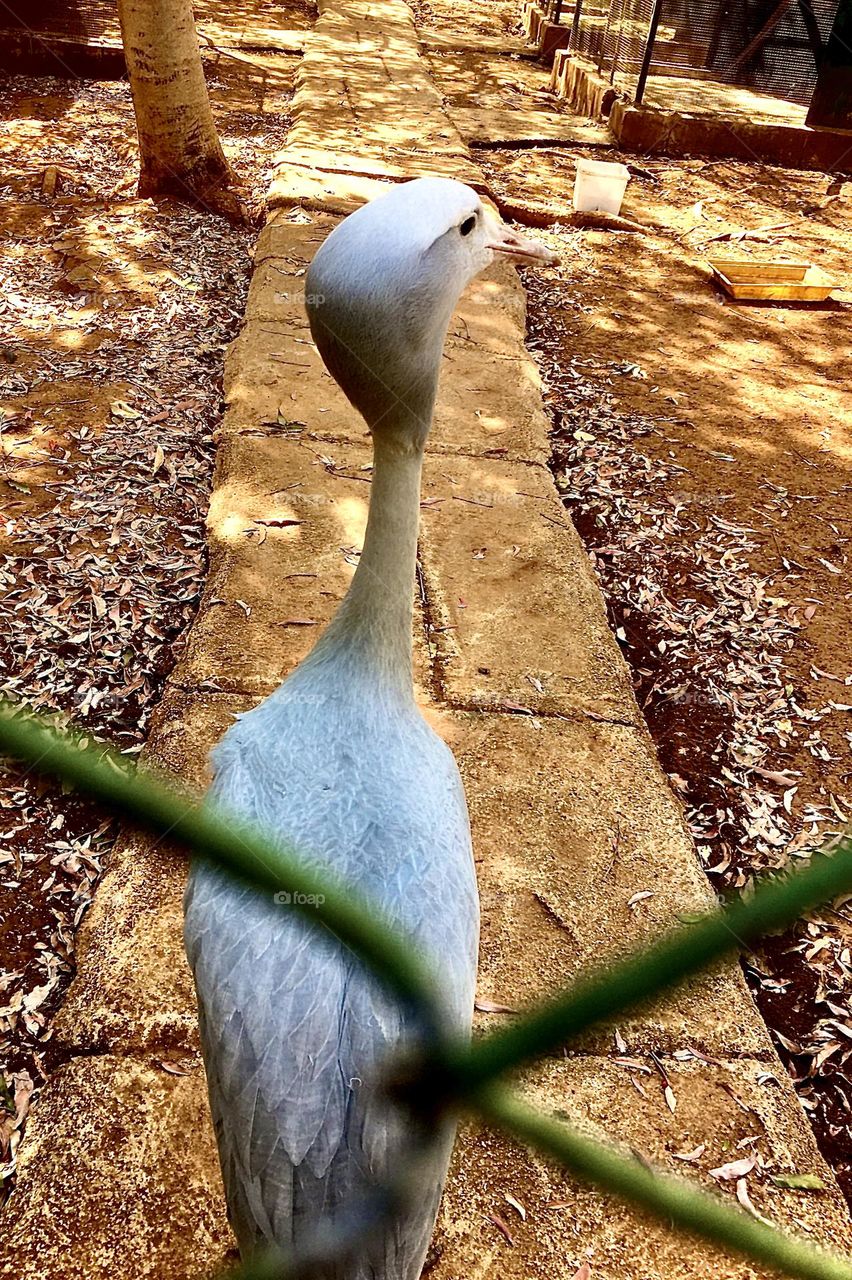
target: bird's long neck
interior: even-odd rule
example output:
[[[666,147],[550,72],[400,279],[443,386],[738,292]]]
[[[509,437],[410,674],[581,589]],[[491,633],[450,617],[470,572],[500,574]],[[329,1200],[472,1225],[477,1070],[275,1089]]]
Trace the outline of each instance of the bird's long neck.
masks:
[[[374,461],[369,512],[365,540],[357,569],[345,598],[314,652],[318,660],[334,659],[345,671],[366,677],[380,692],[412,700],[412,621],[423,449],[401,445],[391,432],[374,437]]]

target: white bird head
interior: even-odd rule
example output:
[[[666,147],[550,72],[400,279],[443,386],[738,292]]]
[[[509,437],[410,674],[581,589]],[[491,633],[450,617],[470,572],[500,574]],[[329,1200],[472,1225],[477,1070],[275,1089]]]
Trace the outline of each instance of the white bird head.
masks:
[[[306,278],[307,308],[312,335],[327,367],[374,434],[392,432],[403,446],[422,448],[431,420],[444,342],[451,315],[466,284],[499,257],[521,263],[553,263],[559,259],[543,245],[507,228],[471,187],[451,179],[421,178],[396,186],[348,216],[330,234],[315,255]]]

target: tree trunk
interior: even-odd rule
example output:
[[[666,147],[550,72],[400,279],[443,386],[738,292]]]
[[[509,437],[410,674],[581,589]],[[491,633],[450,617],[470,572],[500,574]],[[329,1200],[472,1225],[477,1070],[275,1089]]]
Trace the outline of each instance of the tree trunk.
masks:
[[[809,126],[818,126],[852,129],[852,46],[852,4],[847,0],[841,0],[819,69],[817,83],[806,121]]]
[[[118,0],[119,18],[136,119],[140,152],[139,196],[169,195],[229,216],[240,216],[240,204],[228,187],[235,179],[223,152],[214,123],[203,72],[191,0]]]

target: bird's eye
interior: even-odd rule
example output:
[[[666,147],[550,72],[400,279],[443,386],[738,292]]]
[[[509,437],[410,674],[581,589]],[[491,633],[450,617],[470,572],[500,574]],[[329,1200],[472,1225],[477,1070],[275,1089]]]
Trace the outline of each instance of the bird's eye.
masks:
[[[474,214],[463,221],[460,225],[460,233],[463,237],[469,235],[473,230],[476,224],[476,215]]]

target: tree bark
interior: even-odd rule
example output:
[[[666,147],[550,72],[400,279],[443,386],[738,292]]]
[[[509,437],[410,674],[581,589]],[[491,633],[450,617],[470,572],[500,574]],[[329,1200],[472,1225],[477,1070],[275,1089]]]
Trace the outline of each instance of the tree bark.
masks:
[[[852,3],[848,0],[841,0],[819,69],[817,83],[806,121],[808,125],[816,127],[821,126],[852,130]]]
[[[223,152],[214,123],[202,65],[191,0],[118,0],[119,18],[136,119],[140,153],[139,196],[169,195],[229,216],[240,216],[240,203],[228,187],[236,180]]]

